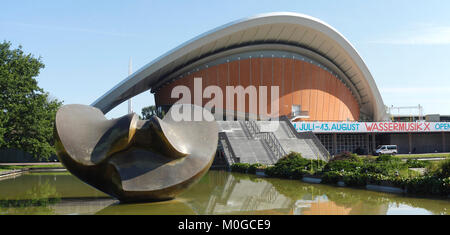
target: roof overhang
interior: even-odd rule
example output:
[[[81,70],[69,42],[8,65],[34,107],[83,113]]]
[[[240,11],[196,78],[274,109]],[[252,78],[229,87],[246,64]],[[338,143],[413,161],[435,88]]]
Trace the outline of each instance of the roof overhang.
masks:
[[[106,113],[124,101],[132,97],[159,85],[171,75],[201,60],[231,50],[257,45],[273,45],[279,47],[283,45],[300,48],[313,52],[328,61],[334,69],[346,82],[349,88],[358,98],[362,113],[371,117],[376,121],[388,120],[383,101],[375,82],[369,70],[360,55],[347,39],[331,26],[313,17],[297,13],[281,12],[264,14],[232,22],[205,33],[185,43],[152,61],[122,81],[94,102],[92,106],[96,107]]]

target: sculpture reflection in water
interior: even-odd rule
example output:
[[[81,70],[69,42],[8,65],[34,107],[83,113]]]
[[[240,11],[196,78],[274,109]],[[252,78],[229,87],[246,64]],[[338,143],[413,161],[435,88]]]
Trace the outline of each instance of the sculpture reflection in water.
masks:
[[[90,185],[118,199],[122,202],[149,201],[157,201],[171,199],[199,180],[209,169],[213,161],[218,141],[218,126],[211,113],[201,107],[193,105],[174,105],[162,120],[155,116],[148,120],[140,120],[136,114],[130,114],[117,119],[107,120],[99,109],[84,105],[67,105],[60,108],[56,114],[55,127],[55,134],[57,155],[63,164],[71,173]],[[192,121],[195,114],[202,114],[202,121]],[[177,117],[173,114],[184,115],[184,119],[180,120],[181,115]],[[171,111],[176,108],[176,112]]]
[[[450,201],[445,199],[437,199],[406,197],[399,195],[325,185],[313,185],[294,180],[259,178],[254,176],[220,171],[209,171],[199,182],[173,200],[148,203],[120,203],[116,200],[83,183],[75,177],[67,173],[50,173],[28,174],[12,179],[0,180],[0,214],[117,214],[144,215],[153,214],[157,215],[220,214],[314,214],[421,214],[447,214],[450,209]]]
[[[313,214],[324,215],[329,214],[334,215],[357,214],[387,214],[390,202],[394,201],[397,196],[368,191],[334,187],[325,185],[311,185],[299,181],[265,178],[259,178],[254,176],[218,171],[209,171],[207,177],[202,178],[200,182],[190,189],[182,194],[175,200],[166,202],[139,204],[113,204],[97,212],[96,214],[108,215],[131,214],[198,214],[202,215],[217,214],[245,215],[249,214],[254,215],[300,214],[304,215]],[[432,203],[425,203],[420,205],[432,210]],[[403,200],[399,198],[399,203],[410,204],[409,199]]]

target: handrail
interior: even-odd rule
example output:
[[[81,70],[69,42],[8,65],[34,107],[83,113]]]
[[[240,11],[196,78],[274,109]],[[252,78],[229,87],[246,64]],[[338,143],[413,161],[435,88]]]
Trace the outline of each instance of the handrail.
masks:
[[[302,139],[303,137],[300,133],[296,130],[287,116],[281,116],[280,119],[280,121],[285,121],[288,125],[289,128],[291,132],[289,133],[291,133],[297,138]]]
[[[255,121],[244,121],[245,126],[248,130],[252,138],[256,138],[256,135],[261,132],[260,131],[260,130],[258,126]]]
[[[330,155],[328,151],[318,138],[313,132],[303,132],[301,133],[297,132],[290,121],[287,116],[281,116],[279,121],[284,121],[288,124],[289,128],[294,135],[298,138],[301,139],[305,139],[305,137],[312,140],[315,146],[315,147],[311,145],[308,141],[306,141],[308,145],[309,145],[316,155],[321,154],[325,160],[326,158],[327,162],[330,158]],[[316,147],[319,152],[320,153],[315,152]]]
[[[265,141],[271,150],[274,154],[277,159],[276,160],[280,159],[281,158],[287,154],[279,142],[275,135],[271,132],[262,132],[258,134],[259,137]]]
[[[307,138],[310,139],[312,141],[319,152],[323,157],[325,159],[328,161],[330,159],[330,155],[328,151],[323,145],[316,135],[312,132],[302,132],[309,137]]]
[[[230,166],[235,163],[239,163],[240,161],[240,159],[236,157],[236,156],[232,148],[231,147],[231,143],[230,143],[227,135],[225,134],[227,133],[219,133],[219,139],[222,141],[220,142],[225,141],[222,144],[222,145],[225,155],[227,162],[229,165]],[[227,152],[230,153],[231,156],[228,155]],[[224,146],[223,144],[224,144],[226,145]]]
[[[330,160],[330,155],[327,149],[326,148],[315,134],[311,132],[312,138],[316,145],[319,149],[323,155],[326,160]]]
[[[286,155],[286,153],[282,146],[279,142],[275,135],[271,132],[261,132],[261,131],[258,125],[255,121],[251,120],[244,122],[245,126],[253,139],[262,139],[264,143],[268,146],[272,153],[275,157],[275,161]]]
[[[297,138],[297,135],[294,133],[296,132],[294,128],[293,128],[291,123],[289,122],[287,123],[288,127],[287,126],[288,130],[286,130],[287,134],[289,138]],[[281,126],[279,127],[283,128],[285,127]],[[291,126],[292,128],[292,129],[290,128]]]

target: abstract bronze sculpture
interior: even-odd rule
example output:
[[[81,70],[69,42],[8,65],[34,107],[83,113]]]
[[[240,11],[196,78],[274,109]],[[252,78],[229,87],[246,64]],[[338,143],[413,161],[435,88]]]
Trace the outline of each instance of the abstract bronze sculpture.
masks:
[[[154,201],[171,199],[200,179],[209,169],[213,161],[218,141],[218,127],[216,121],[179,121],[171,115],[171,110],[175,108],[181,111],[189,107],[190,113],[199,112],[209,117],[205,120],[213,120],[212,114],[200,107],[192,105],[174,105],[162,120],[157,117],[153,117],[149,120],[140,120],[136,114],[129,114],[117,119],[107,120],[99,109],[90,106],[74,104],[61,107],[56,114],[55,127],[55,144],[58,157],[65,167],[73,174],[88,184],[124,202],[143,201]]]

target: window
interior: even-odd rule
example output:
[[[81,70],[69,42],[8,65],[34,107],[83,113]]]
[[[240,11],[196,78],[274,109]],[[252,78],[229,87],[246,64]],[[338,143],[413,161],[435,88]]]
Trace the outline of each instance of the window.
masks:
[[[316,135],[324,146],[328,151],[331,154],[335,153],[334,152],[333,145],[333,135],[331,134],[316,134]]]
[[[291,112],[292,112],[292,116],[299,116],[301,113],[301,106],[299,105],[292,105]]]

